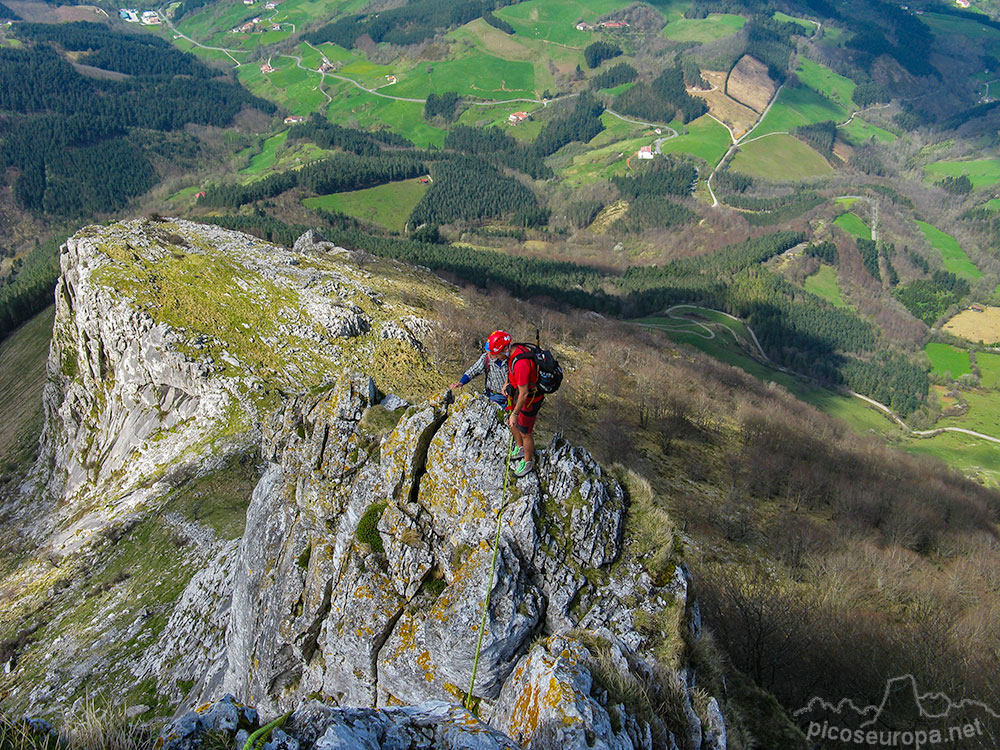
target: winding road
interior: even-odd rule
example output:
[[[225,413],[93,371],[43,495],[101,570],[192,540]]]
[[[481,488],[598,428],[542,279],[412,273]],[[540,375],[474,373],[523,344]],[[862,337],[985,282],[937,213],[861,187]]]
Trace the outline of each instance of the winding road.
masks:
[[[813,382],[813,379],[777,364],[766,355],[751,327],[738,318],[725,312],[690,304],[680,304],[667,309],[664,314],[668,317],[685,323],[685,327],[671,328],[664,329],[669,331],[680,331],[693,333],[706,340],[714,339],[716,335],[709,325],[720,325],[691,320],[676,312],[683,309],[703,310],[722,315],[739,323],[747,330],[760,358],[771,367],[784,373]],[[1000,444],[1000,438],[959,427],[942,427],[929,430],[913,430],[887,406],[869,397],[851,390],[846,390],[849,394],[880,410],[888,416],[905,432],[916,437],[930,437],[947,432],[956,432]],[[726,326],[721,326],[731,333],[738,344],[737,334]],[[689,330],[691,325],[698,326],[705,333]],[[653,326],[649,324],[639,324],[644,326],[664,330],[663,326]]]

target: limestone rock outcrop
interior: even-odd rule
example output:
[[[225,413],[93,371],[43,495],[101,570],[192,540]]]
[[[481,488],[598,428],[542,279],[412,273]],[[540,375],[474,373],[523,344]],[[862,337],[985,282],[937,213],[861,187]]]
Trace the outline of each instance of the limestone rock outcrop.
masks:
[[[122,633],[123,660],[111,663],[112,635],[87,669],[130,675],[151,705],[209,706],[197,717],[173,726],[170,742],[189,742],[221,722],[246,732],[258,717],[295,712],[270,749],[359,747],[574,748],[725,748],[725,726],[714,698],[700,714],[693,709],[694,683],[660,664],[653,631],[678,642],[690,619],[687,574],[681,561],[651,573],[627,544],[628,493],[618,477],[557,435],[538,452],[535,472],[517,480],[506,472],[509,435],[493,404],[475,394],[434,393],[445,379],[426,358],[435,301],[458,293],[428,273],[338,249],[315,236],[302,237],[291,252],[229,231],[178,221],[141,221],[84,230],[64,248],[41,458],[24,497],[60,509],[30,531],[62,558],[84,555],[99,541],[114,556],[115,535],[102,530],[146,523],[142,545],[168,522],[183,530],[176,556],[190,560],[175,594],[138,616],[128,603],[146,593],[108,571],[70,591],[103,599],[82,633],[98,632],[126,612],[138,624]],[[249,503],[237,508],[239,530],[226,537],[192,520],[170,520],[181,489],[224,464],[236,453],[259,465]],[[642,696],[660,687],[676,702],[683,726],[667,726]],[[39,696],[68,701],[54,682]],[[462,708],[470,685],[475,716]],[[55,623],[72,623],[74,617],[57,612]],[[77,651],[86,649],[86,638],[75,632]],[[132,588],[105,596],[116,584]]]

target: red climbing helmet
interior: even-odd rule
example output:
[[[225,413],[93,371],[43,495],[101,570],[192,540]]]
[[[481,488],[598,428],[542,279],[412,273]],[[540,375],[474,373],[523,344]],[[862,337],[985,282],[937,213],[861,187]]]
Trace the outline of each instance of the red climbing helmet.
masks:
[[[511,335],[502,330],[497,330],[489,335],[485,349],[489,354],[498,354],[506,349],[510,344],[512,340]]]

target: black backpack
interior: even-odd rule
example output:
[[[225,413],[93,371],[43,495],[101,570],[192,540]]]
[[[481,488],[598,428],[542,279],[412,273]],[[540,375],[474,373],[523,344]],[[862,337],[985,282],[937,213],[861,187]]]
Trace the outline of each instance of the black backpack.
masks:
[[[522,347],[527,350],[520,353],[511,358],[509,365],[511,371],[517,362],[523,359],[530,358],[536,362],[538,373],[537,389],[545,394],[551,394],[556,392],[560,387],[563,377],[562,369],[552,352],[534,344],[526,343],[514,343],[511,347]]]

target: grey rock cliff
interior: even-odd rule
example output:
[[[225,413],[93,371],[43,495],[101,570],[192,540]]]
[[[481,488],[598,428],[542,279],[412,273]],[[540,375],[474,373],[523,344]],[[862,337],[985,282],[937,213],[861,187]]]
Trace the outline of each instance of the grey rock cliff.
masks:
[[[166,226],[135,222],[81,233],[65,249],[47,391],[43,452],[26,496],[60,509],[32,531],[65,558],[84,551],[101,530],[125,517],[153,517],[182,477],[209,473],[233,453],[256,453],[263,469],[249,502],[242,539],[227,542],[188,524],[198,566],[150,645],[119,666],[171,704],[194,705],[232,695],[269,717],[295,709],[286,747],[333,748],[365,736],[372,747],[548,747],[581,748],[725,747],[725,728],[717,702],[700,718],[691,706],[692,683],[677,678],[673,687],[689,718],[672,733],[646,706],[631,703],[614,684],[649,685],[661,669],[638,621],[656,616],[680,638],[688,606],[688,580],[682,564],[653,579],[627,545],[628,493],[587,451],[556,437],[539,452],[535,473],[504,483],[509,434],[491,403],[476,395],[426,400],[437,377],[421,342],[436,326],[421,310],[393,296],[405,278],[408,299],[433,300],[456,292],[423,272],[345,252],[315,237],[303,237],[290,252],[235,233],[176,221]],[[490,575],[492,580],[473,694],[481,724],[459,708],[471,683]],[[227,279],[208,296],[189,286],[192,277]],[[407,397],[372,404],[371,375],[382,390]],[[323,718],[323,729],[294,738],[309,715]],[[217,704],[218,716],[250,716],[230,702]],[[178,735],[193,736],[208,726],[192,718]],[[147,292],[151,277],[161,285],[155,298]],[[203,321],[202,305],[216,317]]]

